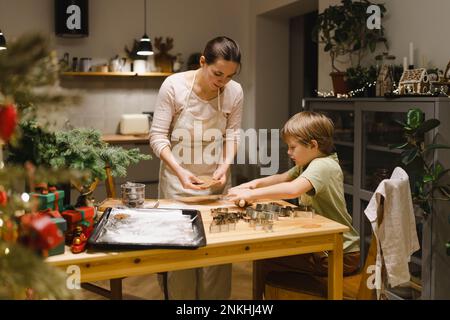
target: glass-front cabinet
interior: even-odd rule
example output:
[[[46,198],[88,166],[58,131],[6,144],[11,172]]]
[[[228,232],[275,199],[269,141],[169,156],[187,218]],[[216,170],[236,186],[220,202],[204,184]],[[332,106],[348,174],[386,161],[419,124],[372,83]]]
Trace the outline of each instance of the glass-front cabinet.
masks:
[[[372,235],[372,230],[369,222],[365,216],[364,211],[374,192],[381,181],[390,177],[395,167],[401,166],[401,150],[391,149],[390,145],[398,144],[404,141],[402,127],[398,122],[405,122],[407,111],[412,108],[419,108],[423,111],[425,119],[438,118],[440,114],[450,120],[450,98],[405,98],[397,99],[371,98],[342,99],[318,98],[304,100],[304,108],[325,114],[333,120],[335,127],[334,141],[344,176],[344,188],[348,211],[352,215],[355,228],[360,232],[361,240],[362,266],[366,256]],[[432,219],[425,219],[421,214],[417,214],[416,219],[417,232],[421,249],[412,256],[410,264],[411,281],[408,286],[389,290],[390,298],[421,299],[436,298],[443,289],[438,287],[442,285],[433,277],[440,268],[432,253],[438,245],[432,235],[433,223]],[[431,141],[434,135],[439,133],[450,135],[450,123],[441,120],[440,132],[436,130],[426,137],[426,141]],[[449,163],[444,167],[450,167],[450,157],[444,157],[443,162]],[[444,263],[448,270],[450,263],[449,257]],[[450,289],[449,292],[445,299],[450,299]],[[449,283],[444,285],[450,287],[450,281],[445,280]]]
[[[392,173],[394,168],[401,165],[400,156],[401,150],[388,148],[391,144],[400,144],[404,139],[402,132],[402,127],[395,120],[404,122],[405,113],[401,112],[386,112],[366,111],[362,113],[362,144],[363,148],[362,159],[362,178],[361,185],[364,190],[375,191],[381,181],[389,178]]]

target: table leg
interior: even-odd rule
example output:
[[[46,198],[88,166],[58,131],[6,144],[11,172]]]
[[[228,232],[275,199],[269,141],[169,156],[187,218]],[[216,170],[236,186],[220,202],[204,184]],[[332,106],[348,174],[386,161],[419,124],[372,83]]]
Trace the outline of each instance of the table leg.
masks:
[[[329,251],[329,259],[328,282],[328,298],[331,300],[342,300],[343,296],[343,237],[342,233],[335,235],[334,248],[332,251]]]
[[[102,296],[112,300],[121,300],[123,299],[122,290],[122,280],[125,278],[118,278],[116,279],[110,279],[110,290],[105,289],[97,285],[95,285],[91,283],[82,283],[81,286],[84,289]]]
[[[116,279],[110,279],[110,286],[111,296],[111,300],[121,300],[123,299],[122,292],[122,279],[124,278],[120,278]]]
[[[253,292],[252,296],[253,300],[262,300],[263,298],[264,287],[265,285],[264,277],[261,276],[262,272],[261,268],[261,264],[258,265],[257,261],[253,261],[252,277],[252,284]]]

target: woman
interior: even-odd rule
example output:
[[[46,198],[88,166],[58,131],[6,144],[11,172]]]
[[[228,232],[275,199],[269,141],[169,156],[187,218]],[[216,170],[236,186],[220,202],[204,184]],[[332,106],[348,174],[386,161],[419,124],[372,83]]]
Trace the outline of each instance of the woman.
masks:
[[[150,135],[150,143],[154,152],[161,160],[158,194],[160,198],[173,198],[188,196],[226,193],[231,184],[229,166],[236,153],[242,116],[243,92],[241,86],[231,78],[239,71],[241,55],[239,47],[236,42],[229,38],[221,36],[213,39],[208,42],[200,59],[200,69],[178,73],[168,77],[161,86],[158,97]],[[228,299],[231,291],[231,264],[211,267],[169,272],[160,280],[167,299]],[[202,181],[198,176],[208,176],[221,182],[209,189],[203,189],[201,185]],[[220,149],[224,150],[219,158],[206,152]],[[211,139],[209,132],[221,133],[215,139]],[[212,142],[213,146],[220,146],[220,148],[210,148]]]

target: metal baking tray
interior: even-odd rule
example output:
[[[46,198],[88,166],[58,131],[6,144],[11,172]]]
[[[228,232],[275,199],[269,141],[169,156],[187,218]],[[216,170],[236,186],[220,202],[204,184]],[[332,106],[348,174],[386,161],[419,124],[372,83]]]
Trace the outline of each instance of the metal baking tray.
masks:
[[[93,248],[108,249],[143,249],[156,248],[195,249],[201,247],[206,246],[206,238],[200,211],[196,210],[182,209],[165,209],[161,208],[149,209],[113,208],[107,208],[104,212],[88,241],[89,246]]]

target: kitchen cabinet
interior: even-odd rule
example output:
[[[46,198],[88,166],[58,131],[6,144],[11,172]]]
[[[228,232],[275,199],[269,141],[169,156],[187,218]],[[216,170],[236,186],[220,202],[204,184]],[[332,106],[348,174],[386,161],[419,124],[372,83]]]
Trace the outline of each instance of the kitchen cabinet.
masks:
[[[413,107],[419,108],[423,111],[425,119],[436,118],[441,120],[441,125],[426,136],[428,143],[437,135],[438,143],[450,144],[450,98],[421,97],[413,97],[392,99],[378,98],[354,98],[350,99],[320,98],[304,99],[303,109],[326,113],[335,123],[335,143],[344,176],[344,187],[348,210],[352,216],[354,225],[361,235],[361,245],[362,261],[365,260],[372,230],[370,224],[363,213],[381,179],[389,178],[394,168],[401,164],[400,151],[389,149],[388,145],[403,142],[402,128],[394,120],[405,120],[406,112]],[[428,216],[417,214],[416,223],[421,249],[413,255],[410,264],[412,279],[411,286],[416,289],[406,292],[406,298],[437,299],[450,299],[450,278],[447,273],[450,268],[450,258],[446,253],[445,243],[450,240],[450,202],[436,201],[433,204],[433,213]],[[445,168],[450,168],[450,150],[437,150],[434,156]],[[392,297],[401,297],[401,293],[392,290]],[[419,295],[416,290],[420,289]]]

